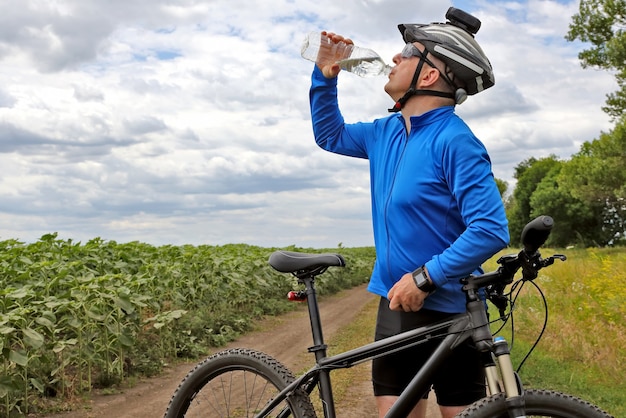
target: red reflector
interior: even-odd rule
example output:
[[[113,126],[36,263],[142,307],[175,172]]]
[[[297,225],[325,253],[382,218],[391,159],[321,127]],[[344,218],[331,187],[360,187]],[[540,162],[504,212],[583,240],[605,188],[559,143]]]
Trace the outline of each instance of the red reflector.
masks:
[[[289,291],[287,295],[288,300],[293,301],[302,301],[306,300],[306,293],[304,292]]]

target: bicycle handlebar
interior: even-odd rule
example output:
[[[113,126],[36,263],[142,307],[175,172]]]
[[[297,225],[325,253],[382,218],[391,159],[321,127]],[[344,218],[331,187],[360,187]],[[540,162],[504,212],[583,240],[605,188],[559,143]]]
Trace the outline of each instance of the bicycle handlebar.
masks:
[[[542,215],[529,222],[524,228],[521,235],[521,239],[524,247],[524,251],[528,254],[533,254],[543,245],[549,236],[552,228],[554,224],[553,220],[550,216]]]
[[[480,288],[485,288],[487,297],[497,306],[502,314],[508,300],[504,295],[504,288],[513,282],[514,276],[521,267],[522,271],[522,280],[534,280],[538,275],[539,270],[554,263],[554,259],[567,260],[564,255],[556,254],[543,260],[538,250],[544,244],[549,236],[554,223],[551,217],[542,215],[529,222],[524,228],[521,235],[523,249],[516,255],[507,255],[500,257],[497,262],[500,266],[497,270],[477,276],[471,276],[463,280],[464,288],[468,293],[476,291]]]

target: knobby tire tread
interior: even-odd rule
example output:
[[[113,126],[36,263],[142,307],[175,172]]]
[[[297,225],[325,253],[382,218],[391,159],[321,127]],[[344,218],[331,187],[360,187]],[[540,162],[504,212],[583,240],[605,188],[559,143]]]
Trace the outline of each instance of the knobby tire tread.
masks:
[[[164,418],[183,418],[189,406],[190,400],[215,377],[219,376],[223,372],[233,370],[242,370],[253,371],[274,385],[280,391],[295,379],[290,370],[277,360],[262,352],[250,349],[236,348],[219,352],[207,358],[198,364],[190,371],[179,385],[172,398],[165,413]],[[288,401],[292,415],[291,416],[297,418],[317,418],[309,397],[303,390],[299,389],[290,394]]]
[[[534,416],[560,418],[614,418],[596,406],[590,403],[573,396],[549,390],[539,390],[529,389],[525,391],[526,414],[529,418]],[[505,403],[505,397],[503,393],[499,393],[477,401],[470,406],[457,416],[457,418],[509,418]]]

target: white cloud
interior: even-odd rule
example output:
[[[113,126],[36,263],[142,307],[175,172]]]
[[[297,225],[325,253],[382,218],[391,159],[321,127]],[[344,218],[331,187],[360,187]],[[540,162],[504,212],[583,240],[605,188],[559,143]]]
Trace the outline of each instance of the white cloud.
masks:
[[[404,0],[367,0],[338,2],[327,0],[275,0],[259,6],[243,0],[172,0],[94,0],[20,1],[0,0],[0,168],[0,239],[34,240],[44,234],[58,231],[61,237],[85,241],[94,237],[123,241],[137,240],[157,244],[244,242],[266,246],[298,245],[312,247],[371,245],[368,163],[327,153],[314,144],[309,119],[308,92],[312,63],[299,58],[300,42],[310,30],[328,29],[350,36],[356,43],[372,47],[388,62],[402,45],[397,23],[441,21],[450,2],[415,2],[409,7]],[[492,61],[496,74],[496,87],[471,98],[457,110],[489,148],[496,176],[510,181],[515,166],[525,158],[555,154],[566,158],[610,126],[601,109],[606,94],[616,89],[611,75],[581,68],[577,59],[579,45],[566,43],[563,38],[578,2],[539,0],[500,2],[467,0],[453,3],[477,15],[484,22],[477,38]],[[351,74],[340,74],[340,104],[347,121],[369,120],[386,115],[392,101],[384,93],[385,78],[362,79]]]

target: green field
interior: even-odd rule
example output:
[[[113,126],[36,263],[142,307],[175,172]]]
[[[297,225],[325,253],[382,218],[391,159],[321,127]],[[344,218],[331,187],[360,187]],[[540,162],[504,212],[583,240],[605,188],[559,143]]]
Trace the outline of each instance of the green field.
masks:
[[[62,409],[85,393],[97,388],[115,387],[137,376],[151,376],[159,373],[165,364],[180,358],[196,358],[214,347],[222,345],[250,329],[255,318],[282,313],[294,307],[284,296],[296,287],[295,278],[274,271],[266,262],[273,249],[241,245],[209,246],[169,246],[155,247],[137,242],[121,244],[95,239],[83,244],[61,239],[50,233],[31,245],[11,240],[0,242],[0,347],[2,351],[2,369],[0,373],[0,417]],[[341,249],[351,267],[329,271],[317,284],[322,295],[366,282],[374,259],[372,248],[359,249]]]
[[[294,306],[286,302],[285,293],[295,287],[295,280],[270,268],[266,262],[273,249],[242,245],[208,246],[152,246],[136,242],[123,244],[97,239],[82,243],[59,239],[53,233],[29,245],[14,240],[0,241],[0,279],[1,283],[0,336],[3,363],[0,375],[0,417],[63,409],[92,390],[126,384],[138,376],[158,375],[164,365],[180,358],[195,358],[249,330],[253,319],[283,313]],[[547,387],[578,395],[599,405],[620,417],[626,416],[624,379],[626,250],[622,249],[565,250],[569,260],[543,270],[536,281],[544,291],[550,307],[550,315],[545,336],[520,373],[534,387]],[[341,248],[322,250],[288,248],[308,252],[333,251],[343,253],[348,263],[347,269],[331,269],[317,281],[318,291],[323,294],[365,283],[374,259],[374,248]],[[514,359],[519,363],[540,331],[545,316],[540,297],[529,285],[520,294],[515,312]],[[486,264],[487,270],[495,267],[495,257]],[[501,333],[510,339],[510,331]]]

